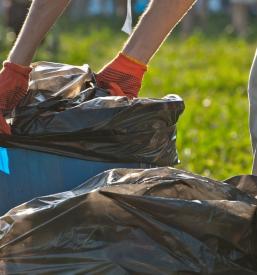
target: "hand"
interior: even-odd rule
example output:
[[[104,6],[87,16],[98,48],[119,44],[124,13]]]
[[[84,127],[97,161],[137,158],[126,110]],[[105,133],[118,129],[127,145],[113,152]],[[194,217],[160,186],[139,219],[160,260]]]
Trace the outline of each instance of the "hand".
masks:
[[[9,62],[4,62],[4,66],[0,74],[0,133],[9,134],[11,133],[10,127],[6,122],[3,115],[7,112],[9,112],[17,106],[20,101],[26,94],[28,89],[29,75],[31,71],[31,67],[26,67]]]
[[[126,96],[131,99],[138,96],[144,74],[147,70],[147,66],[121,53],[111,62],[107,65],[96,75],[96,79],[97,83],[100,88],[106,89],[114,96]]]

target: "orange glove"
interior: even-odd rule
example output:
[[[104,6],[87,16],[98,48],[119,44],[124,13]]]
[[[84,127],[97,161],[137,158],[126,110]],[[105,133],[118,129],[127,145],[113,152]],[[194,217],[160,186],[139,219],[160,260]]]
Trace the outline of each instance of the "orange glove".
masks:
[[[4,113],[9,112],[17,106],[20,101],[26,94],[28,89],[29,75],[32,69],[30,67],[26,67],[9,62],[4,62],[2,71],[0,73],[0,133],[11,134],[10,126],[6,122],[4,118]]]
[[[138,97],[139,89],[140,91],[142,81],[144,74],[147,70],[147,66],[132,58],[121,53],[111,62],[107,65],[96,75],[96,79],[97,83],[100,88],[106,89],[114,96],[126,96],[131,99],[131,98]]]

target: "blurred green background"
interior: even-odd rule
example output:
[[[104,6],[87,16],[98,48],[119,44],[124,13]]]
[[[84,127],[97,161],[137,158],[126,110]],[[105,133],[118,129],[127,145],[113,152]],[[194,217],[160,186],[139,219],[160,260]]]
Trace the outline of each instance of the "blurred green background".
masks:
[[[248,11],[247,23],[242,30],[237,30],[231,22],[231,13],[221,11],[194,18],[193,29],[188,29],[185,25],[176,29],[150,63],[149,70],[145,77],[140,95],[144,97],[162,97],[169,93],[179,94],[184,99],[186,106],[185,113],[181,116],[178,126],[178,147],[181,163],[179,167],[199,174],[223,180],[234,175],[251,173],[252,158],[248,125],[248,107],[247,86],[249,71],[257,43],[257,22],[254,10]],[[69,10],[53,29],[44,41],[37,54],[35,60],[45,60],[80,65],[87,62],[96,71],[117,54],[128,37],[120,31],[124,18],[119,16],[95,16],[79,17],[70,16]],[[0,35],[0,60],[4,60],[15,38],[15,34],[3,24],[1,24]]]

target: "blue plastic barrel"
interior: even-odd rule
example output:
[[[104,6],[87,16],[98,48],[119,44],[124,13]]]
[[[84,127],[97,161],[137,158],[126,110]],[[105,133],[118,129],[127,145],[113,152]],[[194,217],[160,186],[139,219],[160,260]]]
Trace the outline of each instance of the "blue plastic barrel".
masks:
[[[67,191],[77,187],[88,179],[104,171],[115,168],[148,168],[149,166],[145,164],[135,163],[115,163],[88,161],[45,153],[28,150],[8,148],[0,148],[0,215],[2,215],[12,208],[20,204],[28,201],[36,197]]]

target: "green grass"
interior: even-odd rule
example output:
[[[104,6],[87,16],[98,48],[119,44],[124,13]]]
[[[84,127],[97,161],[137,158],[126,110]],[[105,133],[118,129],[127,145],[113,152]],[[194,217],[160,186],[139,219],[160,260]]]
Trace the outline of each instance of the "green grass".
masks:
[[[207,37],[207,34],[196,34],[185,40],[181,40],[177,37],[168,40],[151,62],[148,72],[144,80],[141,95],[145,97],[161,97],[169,93],[175,93],[179,95],[185,100],[186,110],[180,119],[178,126],[178,149],[181,161],[180,168],[218,179],[224,179],[234,175],[250,173],[252,160],[248,124],[248,110],[247,85],[249,70],[257,42],[253,36],[248,42],[242,39],[236,38],[228,34]],[[37,54],[36,60],[47,60],[75,64],[89,63],[93,69],[97,71],[116,54],[127,37],[115,28],[94,26],[92,23],[86,32],[83,24],[79,24],[76,28],[60,33],[60,48],[58,53],[53,53],[49,48],[53,34]],[[1,57],[6,53],[6,44]]]

